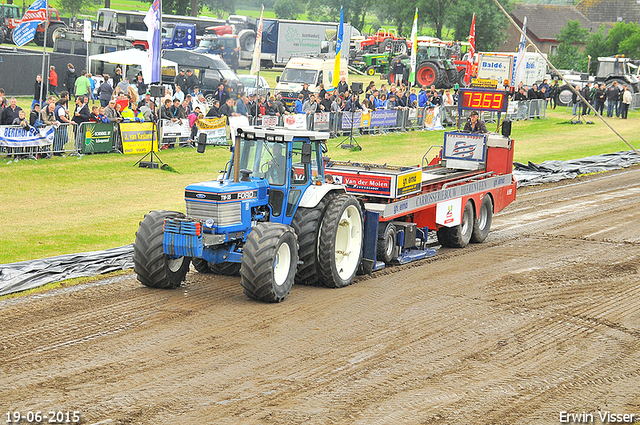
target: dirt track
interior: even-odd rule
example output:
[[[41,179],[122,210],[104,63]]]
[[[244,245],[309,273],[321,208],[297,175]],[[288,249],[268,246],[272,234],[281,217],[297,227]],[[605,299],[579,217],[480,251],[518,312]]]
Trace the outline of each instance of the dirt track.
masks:
[[[284,303],[275,305],[252,302],[243,295],[238,279],[189,273],[185,286],[173,291],[151,290],[141,286],[131,276],[0,302],[0,415],[4,423],[7,411],[80,411],[85,424],[337,424],[559,424],[561,412],[593,412],[595,423],[600,423],[597,411],[636,414],[640,422],[640,168],[595,176],[580,181],[519,191],[516,202],[495,218],[488,241],[462,250],[443,250],[433,259],[384,271],[339,290],[295,286]]]

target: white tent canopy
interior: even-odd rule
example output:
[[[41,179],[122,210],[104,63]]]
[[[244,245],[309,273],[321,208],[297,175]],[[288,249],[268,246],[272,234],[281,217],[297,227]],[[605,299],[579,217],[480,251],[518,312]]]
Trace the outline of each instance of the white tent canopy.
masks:
[[[92,62],[97,61],[123,66],[123,75],[127,75],[126,70],[126,66],[134,66],[142,69],[145,83],[149,83],[149,78],[145,72],[149,59],[148,52],[137,49],[124,50],[100,54],[94,55],[89,57],[89,64],[88,69],[92,70]],[[162,68],[167,67],[174,68],[177,75],[177,63],[174,62],[167,59],[162,59],[161,62]]]

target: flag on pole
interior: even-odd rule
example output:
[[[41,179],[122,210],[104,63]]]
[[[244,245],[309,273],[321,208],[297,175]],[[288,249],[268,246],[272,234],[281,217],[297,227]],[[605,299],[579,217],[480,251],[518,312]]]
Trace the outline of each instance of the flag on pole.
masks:
[[[250,75],[253,75],[260,71],[260,67],[261,47],[262,39],[263,23],[263,19],[264,5],[262,5],[262,8],[259,22],[256,33],[256,38],[251,67]]]
[[[417,61],[417,30],[418,12],[418,8],[416,8],[412,29],[411,36],[411,40],[412,46],[411,50],[410,65],[411,68],[409,77],[409,81],[410,85],[415,83],[415,77]]]
[[[471,28],[470,30],[469,39],[470,47],[469,52],[471,60],[472,59],[475,53],[475,12],[473,15]]]
[[[523,22],[523,33],[520,40],[518,47],[516,56],[514,59],[511,80],[511,86],[514,87],[516,86],[516,76],[517,72],[523,61],[526,47],[526,42],[527,40],[525,35],[526,31],[527,18],[525,15]]]
[[[332,81],[333,87],[337,87],[340,80],[341,62],[341,53],[344,35],[344,27],[343,12],[343,8],[341,7],[340,15],[340,19],[336,43],[336,51],[333,76]]]
[[[154,0],[144,19],[144,22],[148,29],[147,33],[148,51],[148,61],[143,68],[143,79],[149,83],[157,83],[161,82],[161,50],[162,46],[161,39],[161,23],[160,0]]]
[[[470,49],[469,50],[469,58],[465,76],[464,80],[467,85],[470,84],[472,74],[475,74],[474,66],[475,62],[474,63],[475,47],[475,12],[472,19],[472,23],[469,36]]]
[[[16,28],[13,32],[13,40],[16,45],[20,47],[34,39],[38,25],[43,22],[47,21],[47,9],[48,5],[47,0],[35,0],[27,10]]]

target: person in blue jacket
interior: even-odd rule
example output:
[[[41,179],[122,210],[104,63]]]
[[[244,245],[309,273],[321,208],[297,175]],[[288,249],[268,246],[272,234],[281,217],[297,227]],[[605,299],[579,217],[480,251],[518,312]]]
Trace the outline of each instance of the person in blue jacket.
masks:
[[[426,92],[427,86],[422,86],[420,91],[418,95],[418,107],[422,108],[423,107],[429,106],[430,102],[428,96]]]
[[[301,114],[304,113],[303,110],[303,105],[304,95],[299,93],[298,98],[295,103],[295,111],[297,114]]]

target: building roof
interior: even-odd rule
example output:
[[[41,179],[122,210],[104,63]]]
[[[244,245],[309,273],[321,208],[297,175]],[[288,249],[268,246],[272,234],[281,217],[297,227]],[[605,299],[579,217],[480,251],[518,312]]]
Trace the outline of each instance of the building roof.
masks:
[[[634,0],[581,0],[575,7],[590,20],[600,22],[616,22],[620,21],[631,22],[640,22],[640,4]]]
[[[594,31],[599,27],[593,23],[582,14],[575,6],[532,4],[517,4],[511,14],[520,27],[526,15],[527,19],[527,35],[532,35],[539,40],[556,40],[561,31],[566,25],[568,21],[579,21],[582,27]],[[597,1],[595,0],[582,0],[585,1]]]

